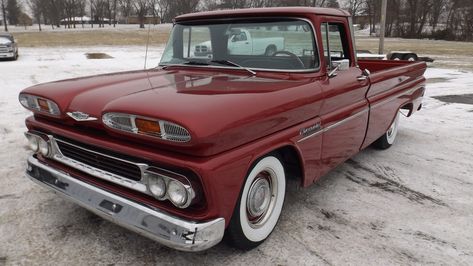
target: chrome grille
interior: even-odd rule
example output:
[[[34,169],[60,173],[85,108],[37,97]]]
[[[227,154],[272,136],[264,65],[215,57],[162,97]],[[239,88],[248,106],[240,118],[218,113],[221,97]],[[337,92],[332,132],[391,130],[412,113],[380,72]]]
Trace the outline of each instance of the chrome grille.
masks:
[[[135,164],[127,162],[123,160],[119,160],[109,156],[103,155],[99,153],[93,152],[70,143],[57,139],[56,140],[57,146],[63,156],[77,161],[85,164],[92,167],[126,178],[137,181],[141,180],[141,169]]]
[[[190,141],[191,137],[188,131],[184,128],[176,124],[165,122],[163,123],[164,135],[165,135],[164,139],[165,139],[177,142],[186,142]]]

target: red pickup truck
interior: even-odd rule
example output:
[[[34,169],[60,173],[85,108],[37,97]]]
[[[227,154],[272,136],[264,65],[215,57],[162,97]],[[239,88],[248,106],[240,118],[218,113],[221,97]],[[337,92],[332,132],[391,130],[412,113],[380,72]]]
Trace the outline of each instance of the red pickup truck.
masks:
[[[408,117],[419,110],[425,89],[425,62],[374,60],[357,60],[350,15],[343,10],[305,7],[231,10],[188,14],[177,17],[159,66],[153,69],[101,75],[40,84],[23,90],[18,97],[22,105],[34,113],[25,120],[28,130],[25,134],[34,153],[29,157],[26,174],[30,179],[105,218],[166,245],[180,250],[197,251],[209,248],[220,242],[224,236],[237,248],[251,249],[263,242],[275,228],[283,207],[287,179],[296,178],[303,187],[311,185],[323,175],[361,150],[371,145],[384,149],[392,145],[396,137],[400,110],[405,109]],[[263,40],[266,47],[271,39],[285,39],[282,50],[253,52],[255,44],[245,46],[244,32]],[[195,45],[210,41],[211,55],[205,57],[194,55]],[[228,44],[235,39],[241,43],[230,49]]]

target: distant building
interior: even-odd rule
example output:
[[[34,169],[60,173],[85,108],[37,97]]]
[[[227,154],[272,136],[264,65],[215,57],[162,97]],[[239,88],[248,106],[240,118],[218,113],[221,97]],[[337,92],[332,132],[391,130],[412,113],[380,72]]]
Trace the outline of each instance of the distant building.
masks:
[[[91,18],[87,16],[81,16],[83,17],[79,17],[65,18],[60,20],[60,22],[62,25],[69,24],[90,24],[91,20]]]
[[[365,25],[369,25],[370,21],[370,17],[367,15],[355,15],[353,18],[353,22],[354,24],[358,24],[362,27],[360,28],[364,28]]]
[[[18,19],[18,25],[23,26],[31,26],[33,25],[33,21],[31,17],[27,14],[23,12],[20,12]]]

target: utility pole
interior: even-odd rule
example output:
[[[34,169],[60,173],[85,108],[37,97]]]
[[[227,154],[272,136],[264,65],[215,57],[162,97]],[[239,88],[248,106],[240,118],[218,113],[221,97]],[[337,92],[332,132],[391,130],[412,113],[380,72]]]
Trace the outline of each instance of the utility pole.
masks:
[[[386,22],[387,4],[387,0],[382,0],[381,8],[380,25],[380,35],[379,50],[379,54],[384,54],[384,46],[385,30]]]
[[[3,20],[5,31],[8,32],[7,21],[5,7],[4,0],[1,0],[2,7],[1,5],[2,10]]]

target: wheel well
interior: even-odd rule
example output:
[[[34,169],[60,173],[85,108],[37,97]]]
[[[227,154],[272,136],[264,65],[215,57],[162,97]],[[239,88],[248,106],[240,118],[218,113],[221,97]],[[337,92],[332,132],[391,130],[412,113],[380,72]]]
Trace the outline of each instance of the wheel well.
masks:
[[[300,181],[300,184],[303,184],[303,170],[302,166],[301,159],[297,150],[292,146],[284,146],[274,151],[279,155],[285,170],[286,177],[295,180]]]
[[[407,110],[409,111],[407,115],[408,118],[412,113],[413,111],[413,103],[408,103],[404,105],[399,109]]]
[[[270,48],[274,48],[276,50],[277,49],[276,45],[272,44],[271,44],[266,47],[266,51]]]

